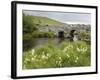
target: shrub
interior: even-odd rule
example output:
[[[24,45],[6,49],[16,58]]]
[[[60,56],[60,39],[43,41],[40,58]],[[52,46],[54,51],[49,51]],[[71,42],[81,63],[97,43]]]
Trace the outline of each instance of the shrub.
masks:
[[[91,37],[90,32],[80,32],[80,34],[79,34],[82,41],[84,41],[88,43],[89,45],[91,41]]]

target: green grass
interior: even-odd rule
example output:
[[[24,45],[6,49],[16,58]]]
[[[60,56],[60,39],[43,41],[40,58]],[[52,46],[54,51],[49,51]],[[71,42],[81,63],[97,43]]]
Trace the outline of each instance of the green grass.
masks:
[[[63,42],[58,45],[53,44],[55,43],[50,43],[46,44],[39,48],[34,49],[29,51],[24,52],[23,55],[23,69],[32,69],[47,68],[52,68],[67,67],[75,67],[86,66],[90,66],[91,64],[90,55],[91,57],[90,50],[91,52],[90,47],[90,45],[86,44],[87,43],[80,41],[76,41],[78,42]]]
[[[51,26],[58,26],[56,27],[61,26],[64,24],[64,23],[57,21],[53,19],[47,18],[49,17],[36,16],[27,16],[30,17],[32,20],[34,25],[35,24],[36,24],[42,27],[43,26],[44,27],[49,26],[53,27]]]

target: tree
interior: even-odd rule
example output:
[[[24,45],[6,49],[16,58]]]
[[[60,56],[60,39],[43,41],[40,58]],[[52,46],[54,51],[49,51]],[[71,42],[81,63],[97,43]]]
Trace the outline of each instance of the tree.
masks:
[[[33,24],[33,20],[32,16],[27,15],[23,14],[23,33],[25,34],[26,33],[30,33],[30,34],[35,31],[37,30],[37,29],[34,23]]]
[[[32,44],[33,37],[32,39],[32,33],[38,30],[36,27],[37,26],[33,23],[33,19],[34,20],[32,16],[27,15],[23,14],[23,50],[25,50],[31,47],[32,47],[33,42]]]

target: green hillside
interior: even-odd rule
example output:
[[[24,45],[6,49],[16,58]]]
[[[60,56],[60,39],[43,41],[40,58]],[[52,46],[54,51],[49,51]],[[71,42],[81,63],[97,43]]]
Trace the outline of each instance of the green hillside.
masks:
[[[27,17],[31,17],[32,20],[34,24],[46,27],[47,26],[63,26],[65,24],[63,23],[62,23],[53,19],[47,18],[48,17],[35,16],[29,16]]]

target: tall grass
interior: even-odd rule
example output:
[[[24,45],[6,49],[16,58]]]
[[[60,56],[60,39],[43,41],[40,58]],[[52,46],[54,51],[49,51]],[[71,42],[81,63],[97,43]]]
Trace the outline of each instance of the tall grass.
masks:
[[[45,68],[52,68],[67,67],[75,67],[86,66],[90,66],[91,62],[90,57],[91,59],[90,45],[86,44],[86,43],[81,41],[73,42],[66,42],[64,41],[58,45],[56,45],[53,43],[48,43],[39,48],[36,48],[29,51],[24,52],[23,55],[23,69],[30,69]]]

